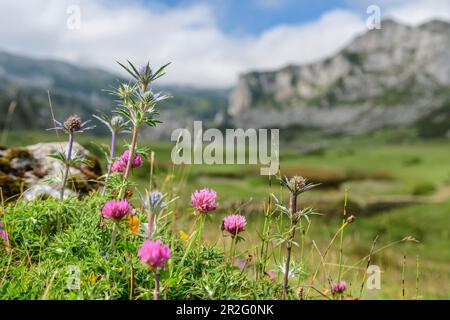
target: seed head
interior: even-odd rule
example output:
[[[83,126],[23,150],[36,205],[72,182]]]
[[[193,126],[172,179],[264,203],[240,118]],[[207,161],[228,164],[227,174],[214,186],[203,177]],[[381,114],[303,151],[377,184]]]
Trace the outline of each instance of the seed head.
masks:
[[[346,220],[347,223],[350,224],[354,222],[355,218],[355,217],[354,215],[350,215]]]
[[[293,176],[289,181],[289,186],[292,191],[297,193],[301,191],[306,185],[306,179],[301,176]]]
[[[113,128],[117,128],[121,126],[123,124],[124,120],[121,116],[113,116],[111,119],[111,125]]]
[[[82,123],[81,122],[81,118],[76,115],[72,116],[70,116],[63,124],[65,129],[71,132],[73,132],[81,130]]]

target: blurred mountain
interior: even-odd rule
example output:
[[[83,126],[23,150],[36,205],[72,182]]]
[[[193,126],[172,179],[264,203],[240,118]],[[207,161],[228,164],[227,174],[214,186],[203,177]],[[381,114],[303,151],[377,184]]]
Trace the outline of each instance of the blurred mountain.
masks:
[[[382,24],[382,29],[369,31],[355,38],[350,44],[337,54],[324,60],[301,66],[292,65],[279,70],[266,72],[256,71],[241,75],[231,97],[228,111],[232,118],[232,122],[236,127],[255,128],[282,128],[291,127],[315,129],[333,133],[356,133],[367,132],[384,127],[417,127],[421,135],[447,135],[450,128],[450,23],[441,21],[431,21],[416,27],[406,26],[391,20],[384,20]]]
[[[13,116],[12,129],[41,129],[50,127],[52,123],[47,93],[50,90],[55,115],[58,120],[73,114],[79,114],[83,119],[90,118],[92,114],[101,111],[109,113],[115,105],[113,97],[104,91],[117,85],[118,81],[128,81],[116,75],[100,69],[80,67],[72,64],[55,60],[44,60],[31,58],[0,51],[0,114],[6,115],[11,101],[15,101],[17,106]],[[203,89],[175,86],[161,86],[153,89],[157,91],[161,90],[171,94],[173,98],[160,103],[161,117],[163,121],[171,120],[171,126],[183,127],[190,123],[192,119],[201,119],[212,122],[217,113],[226,111],[228,101],[229,90],[213,89]],[[161,126],[160,130],[155,130],[153,137],[167,136],[172,131],[166,126]],[[6,116],[1,116],[0,121],[0,129],[4,126]]]

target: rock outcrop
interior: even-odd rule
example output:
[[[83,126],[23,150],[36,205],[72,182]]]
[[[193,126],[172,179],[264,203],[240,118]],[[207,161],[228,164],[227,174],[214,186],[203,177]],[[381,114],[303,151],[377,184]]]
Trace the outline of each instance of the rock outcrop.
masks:
[[[297,126],[318,129],[331,132],[367,132],[378,128],[392,126],[410,126],[425,118],[429,122],[447,121],[450,127],[450,114],[439,110],[450,110],[450,23],[441,21],[433,21],[414,27],[403,25],[391,20],[387,20],[382,22],[382,29],[369,31],[353,40],[349,45],[337,54],[325,60],[303,66],[289,66],[280,70],[267,72],[252,72],[240,76],[238,83],[230,98],[229,113],[235,126],[247,128],[265,128]]]
[[[66,143],[40,143],[30,146],[0,150],[0,186],[2,189],[4,199],[8,199],[22,194],[27,199],[32,199],[40,197],[58,197],[61,183],[61,179],[64,166],[60,161],[48,156],[66,150]],[[102,174],[100,165],[97,159],[79,144],[75,142],[73,148],[73,152],[78,156],[87,160],[88,164],[70,168],[70,174],[65,195],[70,196],[85,194],[97,187],[96,179]]]

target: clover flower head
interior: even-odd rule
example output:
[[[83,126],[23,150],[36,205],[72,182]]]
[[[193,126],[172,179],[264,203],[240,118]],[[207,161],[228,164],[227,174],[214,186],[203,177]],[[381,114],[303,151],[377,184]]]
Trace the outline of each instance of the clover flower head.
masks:
[[[162,244],[161,240],[155,240],[157,241],[150,240],[146,240],[143,244],[138,251],[138,256],[142,262],[147,264],[151,267],[155,268],[160,267],[158,268],[163,268],[167,267],[167,262],[170,257],[170,250],[168,246]]]
[[[215,201],[216,201],[216,199],[217,195],[215,191],[211,189],[206,188],[198,191],[195,191],[191,196],[191,206],[199,212],[202,213],[207,213],[216,210],[218,206]]]
[[[334,294],[339,293],[343,293],[347,288],[346,282],[344,281],[339,281],[341,282],[334,283],[332,284],[331,289],[332,293]]]
[[[222,226],[225,231],[229,232],[232,236],[236,236],[239,233],[245,230],[246,224],[247,224],[246,219],[244,216],[240,215],[230,215],[224,218]]]
[[[124,199],[120,200],[110,200],[105,203],[102,209],[102,213],[103,217],[108,218],[110,218],[116,221],[119,221],[125,216],[132,213],[132,208],[128,201]]]
[[[127,163],[121,160],[118,160],[114,162],[113,163],[111,167],[111,171],[114,172],[125,172]]]
[[[141,156],[138,154],[134,154],[133,157],[131,164],[133,168],[139,167],[142,166],[143,162]],[[119,160],[125,162],[123,163],[127,164],[130,156],[130,152],[129,150],[125,150],[123,154],[119,157]]]

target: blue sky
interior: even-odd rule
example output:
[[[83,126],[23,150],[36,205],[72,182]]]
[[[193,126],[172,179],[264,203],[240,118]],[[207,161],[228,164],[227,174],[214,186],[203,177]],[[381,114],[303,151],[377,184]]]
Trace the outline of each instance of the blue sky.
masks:
[[[356,36],[369,31],[366,24],[368,5],[375,3],[380,7],[382,16],[391,17],[402,23],[416,25],[435,18],[450,20],[450,0],[239,0],[32,0],[15,0],[11,1],[0,1],[0,30],[8,30],[0,33],[0,49],[30,56],[63,60],[80,65],[100,67],[115,72],[121,72],[115,61],[133,60],[137,65],[149,61],[155,67],[168,62],[172,62],[167,74],[161,81],[166,83],[206,87],[230,87],[236,84],[239,74],[255,70],[274,70],[290,64],[306,64],[332,56],[351,42]],[[76,28],[69,27],[68,22],[77,20]]]
[[[189,7],[193,5],[204,4],[213,7],[214,13],[217,19],[217,23],[224,32],[235,34],[250,34],[255,35],[260,34],[264,31],[278,25],[289,24],[299,24],[314,21],[327,11],[338,9],[346,9],[354,11],[358,11],[361,16],[365,14],[365,1],[359,1],[345,0],[256,0],[166,0],[146,0],[147,5],[151,7],[163,7],[167,8],[182,7]]]

